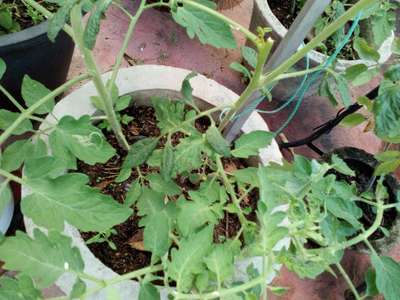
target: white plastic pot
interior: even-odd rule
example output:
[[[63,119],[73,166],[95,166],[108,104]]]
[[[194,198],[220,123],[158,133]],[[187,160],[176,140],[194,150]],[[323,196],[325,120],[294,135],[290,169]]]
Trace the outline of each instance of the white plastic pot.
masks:
[[[254,3],[251,21],[250,28],[254,33],[258,26],[267,27],[271,28],[274,39],[277,45],[281,41],[288,31],[273,13],[268,3],[268,0],[255,0]],[[379,63],[384,63],[389,59],[392,53],[391,46],[394,39],[394,31],[391,36],[385,40],[378,51],[380,54],[380,58]],[[364,64],[368,66],[374,65],[375,61],[359,60],[349,60],[339,59],[335,67],[336,71],[342,71],[351,66],[358,64]],[[317,51],[313,50],[308,53],[311,66],[317,66],[327,60],[327,56]]]
[[[10,225],[13,216],[14,208],[14,200],[11,193],[11,197],[7,200],[7,203],[4,208],[3,211],[0,211],[0,233],[4,235],[7,231]],[[5,178],[0,176],[0,185],[4,182]]]
[[[187,70],[164,66],[150,65],[142,65],[120,70],[116,83],[121,95],[132,94],[135,101],[139,103],[150,95],[165,95],[178,96],[183,79],[191,72]],[[77,117],[84,115],[93,115],[96,111],[89,100],[91,96],[97,95],[93,83],[88,83],[64,98],[55,106],[52,116],[48,114],[47,121],[54,122],[53,115],[59,119],[66,115]],[[231,103],[238,99],[238,95],[218,83],[200,75],[192,79],[193,95],[198,100],[202,100],[203,106],[213,106]],[[92,253],[86,245],[77,229],[65,223],[64,233],[72,238],[74,245],[79,248],[85,263],[85,273],[93,275],[99,278],[108,279],[118,276],[115,272],[106,266],[98,259]],[[136,281],[126,281],[115,286],[119,292],[122,300],[138,299],[139,285]],[[265,165],[272,161],[280,163],[283,158],[275,141],[271,145],[261,151],[260,159]],[[247,133],[256,130],[263,130],[268,131],[268,127],[259,114],[253,113],[243,127],[243,132]],[[246,268],[251,262],[261,270],[261,258],[254,258],[237,263],[237,278],[245,279]],[[64,293],[69,294],[74,282],[74,278],[68,274],[64,274],[56,283]],[[32,235],[33,229],[37,227],[30,219],[26,218],[24,220],[28,234]],[[89,299],[98,300],[107,299],[105,290],[93,295]],[[277,250],[289,246],[290,240],[286,238],[277,243]],[[281,266],[276,265],[270,274],[268,280],[272,280]],[[160,287],[162,299],[167,299],[167,293],[165,289]],[[23,187],[22,192],[23,197],[30,193]],[[86,282],[89,289],[95,287],[92,282]],[[110,77],[110,73],[104,75],[105,82]],[[280,207],[279,210],[285,210],[285,207]],[[41,126],[46,128],[46,122]]]

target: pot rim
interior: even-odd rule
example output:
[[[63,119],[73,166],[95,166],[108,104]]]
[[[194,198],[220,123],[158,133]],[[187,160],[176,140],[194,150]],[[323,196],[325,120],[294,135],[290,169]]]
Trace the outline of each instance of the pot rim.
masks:
[[[120,70],[116,82],[121,95],[156,90],[162,91],[168,90],[176,92],[180,92],[182,80],[192,71],[179,68],[157,65],[139,65]],[[90,103],[90,97],[97,94],[92,82],[89,82],[65,97],[57,103],[52,113],[47,116],[46,120],[52,123],[56,122],[54,116],[58,119],[67,114],[76,117],[86,114],[95,114],[96,108]],[[239,96],[227,88],[218,83],[200,74],[190,80],[193,88],[193,96],[211,104],[229,104],[236,100]],[[87,247],[78,230],[65,222],[64,234],[71,237],[73,245],[78,247],[85,262],[85,272],[96,275],[105,279],[119,275],[103,264]],[[281,163],[283,158],[275,139],[272,144],[260,151],[260,159],[265,164],[272,162]],[[139,283],[134,281],[128,281],[117,284],[122,299],[135,299],[138,295]],[[249,132],[255,130],[269,130],[262,117],[254,111],[243,127],[243,132]],[[241,280],[246,279],[245,270],[248,265],[252,263],[260,269],[262,262],[262,257],[255,257],[240,261],[235,265],[239,271],[235,279]],[[64,274],[56,282],[63,292],[69,293],[76,279],[69,274]],[[32,237],[33,229],[38,227],[29,218],[23,217],[27,232]],[[278,242],[275,249],[281,249],[289,246],[291,240],[287,237]],[[106,299],[104,291],[100,291],[87,299]],[[271,282],[280,266],[275,264],[267,281]],[[167,292],[166,287],[159,287],[163,299],[167,299]],[[29,190],[23,185],[22,190],[22,197],[29,195]],[[102,75],[105,82],[110,77],[111,72]],[[279,206],[276,210],[286,210],[287,206]],[[89,287],[94,287],[93,282],[86,282]],[[50,126],[45,122],[42,127]],[[157,77],[161,80],[153,80]]]
[[[8,50],[12,50],[14,48],[20,47],[27,44],[30,44],[37,41],[38,43],[47,40],[47,34],[46,36],[48,25],[48,21],[46,20],[39,24],[32,26],[21,31],[0,36],[0,48],[4,48]]]
[[[254,7],[253,9],[257,9],[261,12],[262,16],[267,22],[268,26],[282,39],[286,34],[288,30],[279,20],[274,14],[271,8],[268,3],[268,0],[255,0]],[[391,35],[384,41],[378,51],[381,56],[379,60],[379,64],[385,63],[390,57],[392,55],[391,46],[394,40],[395,36],[394,32],[392,31]],[[366,67],[371,67],[377,63],[373,61],[369,61],[361,59],[353,60],[342,59],[338,59],[335,68],[338,71],[343,71],[347,68],[359,64],[364,64],[368,66]],[[328,57],[324,54],[320,52],[315,50],[311,50],[308,55],[309,59],[314,63],[319,65],[320,64],[327,60]]]

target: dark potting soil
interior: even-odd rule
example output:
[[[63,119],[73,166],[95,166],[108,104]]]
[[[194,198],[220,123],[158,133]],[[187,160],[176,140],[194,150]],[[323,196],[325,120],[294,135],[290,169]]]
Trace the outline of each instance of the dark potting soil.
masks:
[[[88,245],[93,254],[105,264],[119,274],[124,274],[150,265],[151,253],[143,250],[143,228],[138,227],[140,218],[135,211],[125,222],[114,227],[117,233],[109,238],[116,246],[116,250],[111,249],[107,243],[93,243]],[[78,170],[88,175],[90,179],[90,185],[101,190],[105,194],[112,196],[116,201],[123,203],[126,194],[131,184],[138,176],[137,171],[133,169],[131,177],[126,181],[118,184],[114,181],[120,169],[127,152],[120,148],[113,133],[104,131],[105,136],[110,144],[116,149],[118,154],[104,164],[88,165],[82,162],[78,162]],[[160,130],[157,125],[154,109],[149,106],[132,106],[121,113],[132,116],[133,120],[127,125],[123,125],[123,131],[129,143],[133,144],[140,137],[154,137],[159,136]],[[240,223],[236,215],[225,213],[224,217],[214,229],[214,241],[218,242],[221,237],[234,238],[240,229]],[[248,218],[254,221],[257,201],[257,192],[255,191],[242,201],[243,208],[250,207],[254,213],[249,214]],[[244,160],[228,158],[223,161],[225,169],[231,171],[245,167]],[[185,177],[178,176],[175,181],[184,191],[195,190],[199,186],[192,183]],[[197,120],[196,127],[200,132],[205,132],[210,124],[208,117],[204,117]],[[140,168],[140,172],[144,175],[154,172],[159,172],[158,168],[153,168],[144,163]],[[176,133],[173,137],[172,145],[177,145],[184,134]],[[90,239],[96,233],[86,232],[81,232],[84,241]],[[163,148],[165,140],[161,139],[157,148]],[[211,169],[205,172],[211,173]]]
[[[37,25],[32,18],[28,12],[28,9],[26,5],[20,0],[3,0],[1,4],[6,4],[8,8],[10,8],[13,16],[13,20],[16,20],[19,24],[21,28],[21,30]],[[36,2],[40,4],[50,11],[53,12],[57,10],[58,6],[55,4],[49,3],[44,0],[37,0]],[[43,16],[43,21],[45,19]],[[42,16],[40,13],[39,16]]]
[[[294,21],[299,11],[297,8],[292,15],[292,11],[291,13],[292,7],[292,0],[264,0],[267,1],[271,9],[274,14],[282,24],[284,27],[288,29]],[[338,55],[338,58],[343,59],[354,60],[359,58],[356,53],[352,48],[352,41],[349,42]],[[324,42],[327,48],[327,55],[333,54],[335,50],[334,42],[330,38]],[[317,51],[321,49],[316,48]]]
[[[350,168],[355,171],[356,176],[354,177],[341,174],[335,172],[338,179],[350,182],[355,181],[358,192],[375,191],[377,184],[377,179],[373,177],[374,170],[370,166],[362,164],[356,160],[346,159],[345,161]],[[358,202],[357,205],[363,210],[363,215],[360,221],[364,226],[365,228],[369,228],[374,222],[376,214],[372,206],[362,202]],[[394,226],[397,216],[397,209],[392,208],[385,210],[381,226],[388,230],[390,230]],[[389,193],[389,197],[385,200],[386,204],[391,204],[396,202],[396,195],[394,195],[386,182],[383,182]],[[382,238],[386,235],[380,230],[376,230],[369,238],[369,240],[377,240]]]

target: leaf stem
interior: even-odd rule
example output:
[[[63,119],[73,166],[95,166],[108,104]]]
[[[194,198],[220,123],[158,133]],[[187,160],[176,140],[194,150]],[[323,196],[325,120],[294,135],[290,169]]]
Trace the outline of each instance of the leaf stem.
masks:
[[[124,150],[128,151],[130,147],[122,131],[121,126],[117,118],[113,105],[113,100],[110,93],[103,82],[102,77],[99,71],[92,52],[87,48],[85,47],[83,39],[83,31],[81,11],[81,5],[76,5],[72,8],[71,15],[71,21],[76,43],[82,54],[85,64],[92,79],[104,108],[104,111],[107,117],[109,123],[114,132],[119,144]]]
[[[0,169],[0,175],[8,179],[9,180],[10,180],[22,185],[23,183],[24,185],[24,181],[23,179],[12,174],[2,169]]]
[[[25,110],[13,96],[0,84],[0,90],[12,103],[16,108],[22,112]]]
[[[335,264],[337,268],[341,274],[342,276],[345,280],[352,292],[355,297],[356,300],[361,300],[361,297],[354,285],[347,273],[341,265],[340,263],[337,263]]]
[[[124,39],[123,43],[119,52],[116,58],[115,63],[112,70],[112,74],[110,79],[108,83],[108,92],[111,93],[112,88],[114,83],[115,83],[119,70],[120,69],[125,52],[128,47],[130,41],[136,25],[138,20],[145,9],[146,0],[141,0],[140,5],[134,17],[131,16],[131,19],[126,33]]]
[[[13,132],[24,120],[29,118],[35,111],[37,109],[48,101],[61,94],[75,84],[90,77],[88,74],[83,74],[70,80],[54,90],[41,99],[39,100],[27,109],[22,112],[19,116],[0,136],[0,145],[2,145],[8,137],[12,135]]]

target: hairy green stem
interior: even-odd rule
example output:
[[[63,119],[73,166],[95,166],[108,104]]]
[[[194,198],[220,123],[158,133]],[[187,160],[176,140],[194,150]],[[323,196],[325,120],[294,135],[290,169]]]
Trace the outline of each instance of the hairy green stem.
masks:
[[[146,1],[145,0],[141,0],[141,2],[137,12],[136,12],[135,16],[131,17],[131,19],[126,33],[124,39],[123,43],[119,52],[116,58],[116,60],[112,70],[112,74],[110,80],[108,84],[108,92],[111,93],[112,88],[114,83],[115,83],[118,73],[119,69],[120,69],[125,52],[128,47],[130,41],[136,25],[138,20],[145,9],[145,5]]]
[[[251,41],[256,45],[259,38],[254,34],[246,28],[240,24],[234,21],[213,9],[199,3],[202,3],[200,2],[199,2],[191,0],[179,0],[176,2],[180,3],[199,9],[219,19],[225,23],[230,25],[231,28],[235,30],[239,31],[242,33]],[[173,1],[170,1],[170,5],[171,5]]]
[[[75,5],[71,12],[71,21],[76,43],[83,57],[86,66],[94,84],[99,95],[100,101],[102,102],[107,119],[118,141],[120,146],[124,149],[128,151],[130,147],[122,131],[121,126],[118,120],[114,109],[114,105],[113,100],[111,94],[107,89],[103,82],[101,74],[99,71],[93,55],[89,49],[85,47],[83,37],[83,31],[81,11],[81,5]]]
[[[24,182],[24,180],[23,179],[12,174],[2,169],[0,169],[0,175],[6,178],[10,181],[13,181],[19,184],[23,184]]]
[[[368,239],[368,237],[372,235],[380,226],[383,219],[384,209],[384,204],[382,200],[378,200],[377,203],[377,207],[376,218],[373,224],[369,228],[359,235],[349,240],[339,244],[335,247],[335,250],[340,250],[348,248],[363,241]]]
[[[240,285],[238,285],[228,289],[221,289],[220,291],[216,291],[208,293],[200,294],[186,294],[175,291],[172,292],[173,296],[177,297],[174,299],[199,299],[203,300],[218,299],[232,295],[252,288],[258,285],[265,283],[265,278],[261,276],[262,277],[257,277],[257,278]]]
[[[19,111],[23,112],[24,110],[24,109],[14,97],[0,84],[0,90],[12,103]]]
[[[337,268],[341,274],[342,276],[345,280],[352,292],[356,300],[361,300],[361,297],[357,290],[352,281],[345,270],[344,269],[341,265],[340,263],[337,263],[335,264]]]
[[[27,109],[22,112],[19,116],[0,136],[0,146],[4,143],[6,139],[12,135],[14,130],[26,119],[27,119],[41,106],[55,97],[61,94],[67,90],[72,86],[77,83],[90,77],[88,74],[83,74],[70,80],[54,90],[41,99],[39,100]]]
[[[244,105],[246,105],[249,98],[255,91],[259,89],[260,83],[260,78],[261,78],[264,66],[269,55],[273,45],[273,41],[271,38],[266,41],[258,44],[258,51],[257,64],[252,78],[251,79],[249,84],[239,98],[235,103],[233,108],[225,115],[219,126],[221,132],[227,125],[238,111],[242,109]]]
[[[226,175],[223,166],[221,158],[217,156],[216,160],[218,171],[218,172],[221,176],[223,180],[224,184],[232,198],[232,200],[238,211],[238,216],[242,227],[246,225],[248,221],[243,213],[242,209],[241,209],[239,200],[237,197],[234,189]]]

